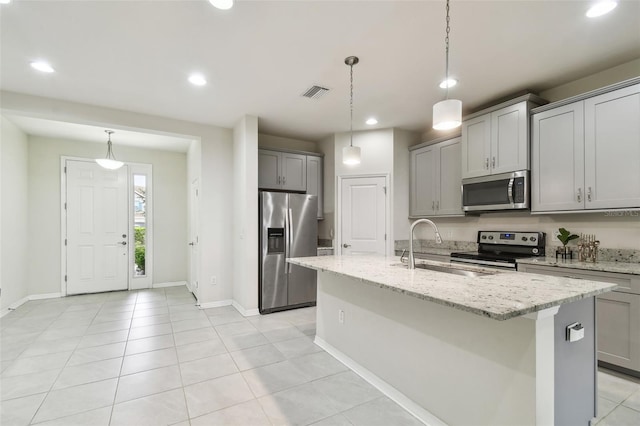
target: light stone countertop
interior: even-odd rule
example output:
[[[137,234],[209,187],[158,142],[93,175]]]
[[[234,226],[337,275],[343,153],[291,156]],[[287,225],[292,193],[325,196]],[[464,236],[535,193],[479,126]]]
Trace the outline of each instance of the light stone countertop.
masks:
[[[559,267],[580,270],[584,270],[606,272],[640,275],[640,263],[621,262],[599,261],[595,263],[587,262],[581,262],[575,259],[569,259],[565,260],[561,259],[557,259],[553,256],[543,257],[522,259],[518,259],[516,263],[523,264],[527,264],[545,266]]]
[[[593,296],[613,290],[617,285],[596,281],[513,272],[490,270],[491,274],[473,278],[421,269],[410,270],[399,261],[399,257],[369,256],[319,256],[287,259],[291,263],[317,270],[355,279],[366,285],[370,285],[386,289],[497,320],[505,320],[542,310],[547,308]],[[449,267],[449,263],[424,260],[416,260],[417,263]],[[456,265],[456,268],[474,271],[490,271],[477,267]]]

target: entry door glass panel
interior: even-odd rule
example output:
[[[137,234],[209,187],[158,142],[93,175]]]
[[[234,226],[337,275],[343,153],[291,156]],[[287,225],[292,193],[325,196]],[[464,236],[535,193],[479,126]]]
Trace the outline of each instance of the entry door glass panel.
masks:
[[[118,290],[128,289],[128,234],[127,166],[115,171],[104,169],[95,163],[70,160],[66,162],[67,172],[67,294],[76,294]]]

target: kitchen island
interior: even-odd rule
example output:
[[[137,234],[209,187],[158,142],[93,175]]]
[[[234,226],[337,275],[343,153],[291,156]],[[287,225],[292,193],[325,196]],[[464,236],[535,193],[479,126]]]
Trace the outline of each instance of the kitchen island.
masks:
[[[587,424],[595,412],[595,295],[614,289],[615,285],[600,282],[513,272],[492,272],[468,266],[463,268],[489,274],[469,277],[421,269],[409,270],[395,257],[337,256],[288,259],[292,262],[318,271],[317,325],[316,343],[347,365],[427,424],[474,425],[551,425],[569,419],[575,424]],[[575,342],[564,342],[565,327],[578,321],[584,326],[585,338]],[[432,266],[449,266],[438,262],[421,261]],[[575,378],[575,384],[565,378]]]

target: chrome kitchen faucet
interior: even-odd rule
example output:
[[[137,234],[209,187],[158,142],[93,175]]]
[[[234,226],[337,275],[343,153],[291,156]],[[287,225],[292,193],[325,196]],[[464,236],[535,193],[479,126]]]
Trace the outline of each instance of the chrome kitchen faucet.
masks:
[[[418,224],[423,223],[427,223],[431,225],[434,230],[435,234],[436,243],[440,244],[442,243],[442,239],[438,229],[435,223],[428,219],[419,219],[412,223],[410,230],[410,245],[409,250],[410,248],[409,259],[409,269],[415,269],[415,263],[413,247],[414,229]]]

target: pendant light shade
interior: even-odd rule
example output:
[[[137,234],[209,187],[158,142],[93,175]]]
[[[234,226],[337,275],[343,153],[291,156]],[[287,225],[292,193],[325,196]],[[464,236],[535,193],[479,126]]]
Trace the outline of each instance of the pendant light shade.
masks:
[[[433,123],[432,127],[437,130],[449,130],[460,126],[462,122],[462,101],[455,99],[449,99],[449,88],[456,84],[447,83],[451,80],[449,77],[449,48],[450,42],[449,38],[450,30],[450,9],[449,0],[446,0],[446,25],[445,48],[445,68],[446,74],[444,82],[439,86],[446,88],[445,100],[436,103],[433,107]]]
[[[354,147],[353,144],[353,66],[359,62],[359,58],[355,56],[350,56],[345,59],[344,63],[350,67],[350,145],[343,148],[343,164],[348,165],[356,165],[361,163],[361,152],[360,147]]]
[[[348,146],[343,148],[343,163],[346,165],[355,165],[360,164],[361,160],[360,161],[361,155],[361,151],[360,147],[354,146]]]
[[[446,130],[455,128],[461,125],[462,119],[462,101],[455,99],[446,99],[433,105],[433,128],[437,130]]]
[[[124,164],[123,162],[116,160],[112,150],[112,143],[110,138],[114,131],[106,130],[105,131],[108,135],[107,149],[107,153],[105,158],[95,159],[96,163],[98,163],[103,168],[111,170],[115,170],[121,168]]]

